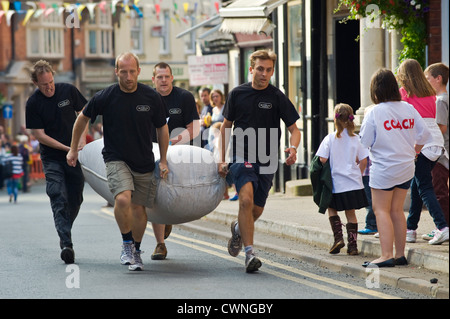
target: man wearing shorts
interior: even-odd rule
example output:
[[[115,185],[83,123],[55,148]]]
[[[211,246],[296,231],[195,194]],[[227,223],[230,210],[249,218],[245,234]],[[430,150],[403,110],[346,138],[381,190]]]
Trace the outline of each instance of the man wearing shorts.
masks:
[[[250,66],[249,71],[253,75],[252,82],[243,84],[232,90],[227,99],[223,113],[225,119],[221,128],[221,161],[218,165],[219,174],[224,177],[229,172],[225,157],[231,127],[234,125],[231,158],[229,171],[239,196],[239,207],[238,220],[233,222],[231,226],[232,236],[228,243],[228,252],[235,257],[239,255],[243,244],[246,256],[245,267],[247,272],[257,271],[261,266],[261,262],[255,255],[253,250],[254,222],[261,216],[271,187],[274,174],[278,166],[278,152],[281,133],[280,124],[281,118],[290,132],[290,147],[284,151],[289,155],[286,159],[286,165],[292,165],[296,160],[297,147],[300,142],[301,135],[296,125],[299,115],[292,103],[280,90],[269,83],[270,79],[274,72],[276,57],[275,53],[265,50],[260,50],[253,53],[250,57]]]
[[[137,82],[140,70],[138,57],[131,53],[125,53],[117,56],[115,72],[118,79],[118,83],[96,93],[83,110],[75,123],[70,151],[67,156],[67,164],[74,165],[78,157],[77,144],[82,132],[90,120],[93,124],[98,114],[103,116],[104,141],[104,148],[102,152],[106,166],[108,183],[115,200],[114,213],[123,240],[122,253],[120,259],[122,264],[129,265],[129,270],[143,270],[143,265],[141,257],[140,245],[147,225],[147,219],[145,207],[152,207],[156,193],[156,181],[153,173],[155,166],[155,161],[152,149],[152,137],[153,127],[156,127],[160,153],[160,161],[159,166],[161,178],[165,178],[169,172],[166,157],[169,139],[165,107],[159,94],[152,88]]]

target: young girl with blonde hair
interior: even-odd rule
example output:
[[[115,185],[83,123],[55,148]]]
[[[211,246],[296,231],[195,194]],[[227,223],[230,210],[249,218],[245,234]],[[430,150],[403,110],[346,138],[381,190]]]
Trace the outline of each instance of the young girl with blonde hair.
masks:
[[[342,233],[342,224],[338,212],[344,210],[347,220],[346,226],[348,237],[347,253],[350,255],[356,255],[359,253],[357,247],[357,221],[355,210],[368,206],[368,202],[366,197],[362,180],[362,173],[365,169],[367,164],[368,150],[361,145],[358,135],[354,133],[355,128],[353,110],[348,104],[338,104],[335,108],[334,122],[336,127],[336,131],[327,135],[321,143],[316,155],[320,157],[320,161],[324,163],[329,159],[333,187],[332,191],[333,195],[328,210],[329,218],[335,241],[330,249],[329,253],[336,254],[345,246]]]

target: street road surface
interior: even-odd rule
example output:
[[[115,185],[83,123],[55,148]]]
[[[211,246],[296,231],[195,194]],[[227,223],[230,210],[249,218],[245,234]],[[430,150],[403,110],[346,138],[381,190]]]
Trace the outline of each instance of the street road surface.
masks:
[[[103,206],[107,203],[86,184],[82,208],[73,228],[73,236],[76,264],[66,266],[60,258],[59,240],[55,231],[49,202],[43,182],[31,187],[31,193],[20,194],[17,204],[9,203],[4,189],[0,195],[0,298],[50,299],[65,299],[118,298],[179,299],[170,303],[170,308],[164,313],[200,313],[209,315],[234,311],[275,313],[280,310],[276,300],[289,299],[367,299],[422,298],[427,297],[385,286],[368,288],[365,280],[319,268],[297,260],[262,251],[257,252],[263,263],[260,271],[251,274],[245,273],[243,253],[235,259],[228,254],[225,241],[194,233],[175,227],[167,241],[168,257],[163,261],[152,261],[150,257],[156,244],[150,224],[147,229],[142,246],[144,266],[144,272],[130,272],[127,267],[120,265],[121,237],[111,209]],[[206,306],[214,304],[209,310]]]

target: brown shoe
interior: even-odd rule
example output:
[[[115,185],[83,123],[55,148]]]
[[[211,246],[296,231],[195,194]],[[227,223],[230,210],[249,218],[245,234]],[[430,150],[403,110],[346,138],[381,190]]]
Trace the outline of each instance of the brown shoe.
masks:
[[[332,246],[329,251],[330,254],[337,254],[341,251],[339,250],[345,246],[345,244],[343,238],[342,228],[342,224],[339,216],[330,216],[329,219],[333,233],[334,237],[334,242]]]
[[[172,230],[172,225],[165,225],[164,238],[165,239],[167,239],[169,236]]]
[[[165,259],[167,255],[167,251],[166,247],[164,243],[158,243],[156,247],[153,254],[151,255],[151,259],[154,260],[163,260]]]

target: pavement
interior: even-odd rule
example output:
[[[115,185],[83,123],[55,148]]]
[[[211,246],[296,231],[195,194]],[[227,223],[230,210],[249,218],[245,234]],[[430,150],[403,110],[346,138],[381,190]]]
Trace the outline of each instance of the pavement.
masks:
[[[280,253],[324,267],[355,276],[367,278],[368,274],[367,269],[361,266],[364,261],[370,261],[379,257],[381,253],[379,239],[371,235],[358,235],[358,248],[360,252],[359,256],[347,256],[345,246],[337,256],[327,253],[333,242],[333,237],[327,214],[320,214],[311,196],[296,196],[278,193],[271,193],[268,199],[263,214],[255,223],[255,248],[274,251]],[[408,266],[398,266],[391,268],[380,268],[380,281],[392,286],[426,295],[435,298],[449,299],[449,241],[439,245],[429,245],[427,241],[421,239],[421,235],[436,228],[429,212],[423,209],[417,233],[417,243],[407,243],[405,253],[408,262]],[[200,220],[177,226],[194,230],[212,233],[226,238],[230,237],[229,227],[232,221],[237,219],[238,201],[223,200],[215,210]],[[358,220],[358,229],[363,229],[365,224],[366,209],[361,209],[356,212]],[[266,234],[285,241],[280,244],[270,239],[265,242],[258,242],[257,234]],[[315,247],[313,252],[300,250],[296,248],[295,242]],[[208,226],[201,224],[212,223],[223,225],[222,231],[213,230]],[[339,213],[342,223],[346,223],[345,213]],[[343,227],[344,237],[346,242],[346,231]],[[438,279],[438,283],[432,283],[433,279]],[[290,245],[285,244],[286,240],[291,241]],[[405,210],[405,218],[409,214]],[[233,193],[230,188],[230,198]]]

